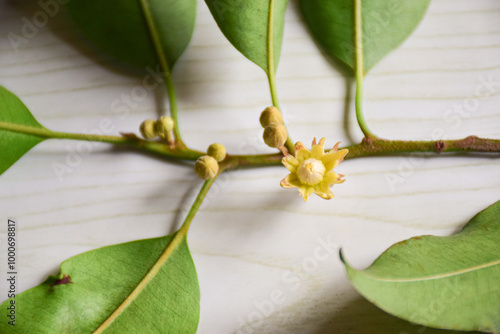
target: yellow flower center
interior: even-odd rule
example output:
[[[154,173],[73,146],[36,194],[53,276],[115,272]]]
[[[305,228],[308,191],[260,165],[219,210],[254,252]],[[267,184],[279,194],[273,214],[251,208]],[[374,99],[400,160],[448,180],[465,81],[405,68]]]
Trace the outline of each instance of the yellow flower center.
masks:
[[[304,161],[300,164],[297,170],[297,175],[301,183],[309,185],[315,185],[321,182],[323,178],[325,171],[325,167],[321,161],[316,159],[311,158]]]

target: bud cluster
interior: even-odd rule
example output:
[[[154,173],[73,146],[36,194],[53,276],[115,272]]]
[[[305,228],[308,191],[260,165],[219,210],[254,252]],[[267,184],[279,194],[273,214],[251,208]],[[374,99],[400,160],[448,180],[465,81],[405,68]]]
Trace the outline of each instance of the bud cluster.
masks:
[[[174,128],[174,122],[172,118],[167,116],[162,116],[156,120],[148,119],[142,122],[140,126],[140,131],[142,136],[146,139],[150,140],[159,137],[167,141],[171,144],[173,143],[172,132]]]
[[[214,143],[209,146],[207,150],[207,155],[201,157],[196,160],[195,165],[195,171],[198,176],[202,179],[207,180],[214,178],[218,174],[219,170],[219,163],[225,159],[226,155],[226,150],[223,145],[218,143]]]
[[[269,147],[281,149],[284,145],[288,137],[288,135],[285,125],[284,127],[283,117],[279,109],[273,106],[266,108],[261,114],[260,119],[260,123],[264,129],[263,137],[264,141]]]

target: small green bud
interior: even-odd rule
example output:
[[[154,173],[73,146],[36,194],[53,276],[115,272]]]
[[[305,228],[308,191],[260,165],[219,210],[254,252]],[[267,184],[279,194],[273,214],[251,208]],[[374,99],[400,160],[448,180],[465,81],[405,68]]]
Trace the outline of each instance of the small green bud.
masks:
[[[217,175],[219,168],[218,162],[212,157],[207,155],[208,156],[203,156],[197,159],[195,163],[195,171],[198,176],[202,179],[207,180],[211,179]]]
[[[267,107],[261,114],[260,119],[260,123],[262,126],[264,128],[273,123],[283,124],[283,119],[282,115],[280,111],[277,107],[271,106],[272,107]]]
[[[146,139],[153,139],[158,136],[157,135],[154,124],[155,124],[155,121],[150,119],[147,119],[141,123],[140,128],[141,135]]]
[[[171,131],[173,130],[174,126],[174,122],[172,118],[167,116],[162,116],[154,123],[156,133],[162,138],[164,139],[171,140]]]
[[[225,147],[221,144],[217,143],[213,143],[215,144],[212,144],[208,147],[207,154],[212,157],[217,161],[219,162],[223,160],[226,156],[226,151]]]
[[[263,137],[265,143],[269,146],[273,148],[282,148],[286,141],[288,136],[287,131],[284,124],[273,123],[265,127]]]

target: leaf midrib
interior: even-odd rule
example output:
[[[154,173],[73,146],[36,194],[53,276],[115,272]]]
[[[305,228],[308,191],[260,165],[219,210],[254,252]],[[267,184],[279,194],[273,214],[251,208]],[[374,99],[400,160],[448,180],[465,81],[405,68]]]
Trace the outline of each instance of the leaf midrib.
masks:
[[[152,16],[150,6],[148,0],[140,0],[142,10],[147,23],[149,32],[150,32],[153,43],[156,50],[157,55],[162,67],[165,73],[167,77],[171,75],[168,61],[166,57],[165,51],[162,46],[160,41],[160,37]]]
[[[97,329],[93,334],[100,334],[110,326],[132,302],[142,291],[153,278],[154,278],[161,268],[168,260],[173,253],[183,241],[187,243],[187,234],[192,221],[202,202],[208,191],[217,178],[217,176],[209,180],[205,181],[198,195],[180,229],[175,234],[168,245],[165,249],[162,254],[144,277],[129,295],[118,307]]]
[[[47,129],[41,125],[37,126],[19,124],[15,123],[5,122],[0,121],[0,130],[2,130],[20,133],[36,136],[44,138],[50,137],[53,131]]]
[[[355,0],[354,5],[354,16],[355,14],[354,23],[354,30],[355,62],[355,71],[356,77],[358,81],[363,79],[365,75],[364,57],[363,38],[362,10],[362,0]]]
[[[267,46],[268,56],[268,67],[269,75],[274,75],[275,72],[274,67],[275,66],[274,61],[274,36],[273,32],[274,24],[274,0],[270,0],[269,5],[268,29],[267,34],[267,38],[268,42]]]
[[[136,297],[137,298],[147,285],[156,275],[162,267],[168,260],[172,254],[178,247],[187,235],[187,229],[181,228],[174,236],[169,244],[165,249],[162,254],[151,268],[150,270],[134,289],[120,305],[96,330],[94,334],[102,333],[111,325],[113,321],[117,319],[133,301]]]
[[[475,271],[491,267],[496,265],[500,265],[500,259],[493,261],[489,262],[479,265],[459,270],[445,273],[436,275],[433,275],[416,278],[399,279],[381,278],[361,272],[364,277],[372,279],[377,281],[384,282],[404,283],[409,282],[414,282],[430,280],[434,280],[444,278],[451,277]]]

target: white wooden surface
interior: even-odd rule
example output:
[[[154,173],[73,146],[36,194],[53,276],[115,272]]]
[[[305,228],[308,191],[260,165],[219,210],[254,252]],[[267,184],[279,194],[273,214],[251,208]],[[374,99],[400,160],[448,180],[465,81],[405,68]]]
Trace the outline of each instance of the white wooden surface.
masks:
[[[483,157],[460,157],[422,158],[394,157],[348,160],[338,168],[348,181],[334,188],[335,200],[325,201],[315,197],[305,204],[295,191],[280,189],[279,182],[288,172],[282,167],[232,172],[218,181],[192,225],[189,241],[199,275],[202,297],[199,333],[442,333],[392,318],[360,298],[350,286],[336,252],[340,245],[356,268],[366,266],[391,244],[412,236],[424,234],[447,235],[460,229],[474,214],[500,199],[499,159]],[[132,152],[115,150],[106,144],[98,145],[59,180],[52,167],[55,162],[65,163],[69,152],[77,149],[77,141],[46,141],[38,146],[0,177],[1,247],[5,248],[6,217],[15,218],[19,226],[19,292],[41,283],[48,275],[57,273],[59,263],[70,256],[99,247],[144,238],[157,237],[173,231],[181,222],[186,208],[201,184],[190,168]],[[496,0],[434,0],[421,25],[403,45],[384,59],[366,78],[365,110],[373,131],[387,138],[428,139],[437,134],[442,138],[457,138],[472,134],[500,139],[500,3]],[[99,129],[100,121],[109,118],[117,131],[136,131],[142,119],[155,117],[164,104],[164,91],[151,93],[120,120],[110,104],[140,84],[142,77],[130,75],[86,43],[74,26],[59,13],[15,52],[6,37],[7,32],[21,33],[23,16],[30,20],[40,9],[34,0],[21,2],[2,0],[0,4],[0,83],[18,95],[41,123],[50,129],[77,132]],[[264,72],[240,55],[222,36],[204,3],[200,0],[196,30],[191,44],[175,70],[182,131],[189,146],[202,150],[211,142],[222,142],[232,153],[272,152],[262,144],[259,112],[270,103]],[[283,51],[278,74],[279,93],[293,139],[308,142],[314,137],[327,137],[327,145],[355,143],[362,137],[354,121],[352,102],[348,98],[352,82],[323,56],[309,35],[298,12],[295,0],[287,12]],[[446,112],[455,105],[468,105],[482,79],[491,77],[496,84],[490,97],[479,99],[479,105],[466,116]],[[280,289],[284,300],[269,306],[269,300]],[[332,244],[331,254],[318,250],[326,241]],[[0,279],[1,300],[6,299],[6,284]],[[7,263],[2,250],[1,264]],[[257,305],[267,305],[263,313]]]

